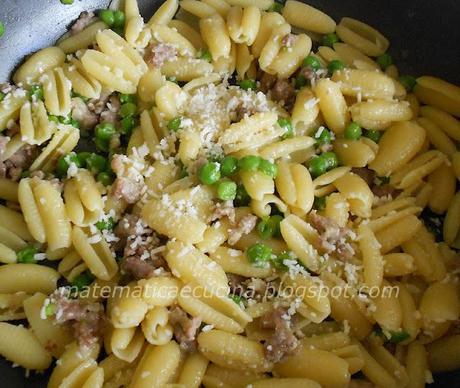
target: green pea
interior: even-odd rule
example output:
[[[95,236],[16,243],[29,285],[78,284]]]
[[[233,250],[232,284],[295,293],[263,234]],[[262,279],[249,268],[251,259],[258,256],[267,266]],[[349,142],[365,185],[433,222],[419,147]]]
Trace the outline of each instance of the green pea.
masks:
[[[268,219],[263,219],[258,222],[256,229],[260,237],[264,239],[268,239],[272,237],[273,233],[272,226],[268,223]]]
[[[94,140],[94,144],[95,144],[97,149],[103,152],[108,152],[109,150],[109,142],[108,140],[104,140],[100,138],[95,137]]]
[[[382,135],[382,132],[377,130],[365,130],[364,135],[366,137],[377,143],[379,142]]]
[[[307,85],[307,79],[302,74],[298,74],[295,79],[295,87],[296,89],[300,89],[306,85]]]
[[[330,33],[325,35],[324,35],[322,39],[322,45],[324,46],[333,47],[334,43],[340,42],[339,41],[339,37],[334,33]]]
[[[182,120],[180,116],[179,116],[172,119],[168,122],[167,127],[170,131],[174,131],[174,132],[178,131],[181,127],[181,122]]]
[[[58,160],[57,165],[56,172],[58,176],[62,177],[66,176],[68,168],[69,168],[71,163],[74,163],[78,168],[82,167],[81,161],[80,160],[74,152],[61,156]]]
[[[398,331],[390,331],[391,336],[389,340],[389,342],[394,343],[399,343],[404,341],[410,338],[410,334],[406,331],[405,330],[402,330]]]
[[[55,315],[56,311],[56,305],[52,303],[49,303],[49,304],[45,306],[45,316],[48,317]]]
[[[89,170],[94,174],[98,174],[98,173],[106,170],[107,164],[106,160],[103,156],[93,153],[86,159],[86,164]]]
[[[232,175],[238,171],[238,161],[235,157],[231,156],[227,156],[221,161],[220,168],[220,169],[222,176],[227,177]]]
[[[361,127],[358,123],[354,122],[351,122],[347,127],[344,134],[345,138],[351,140],[358,140],[362,135],[362,131]]]
[[[97,228],[97,229],[101,231],[106,230],[113,230],[115,223],[112,217],[110,217],[106,220],[102,220],[95,223],[95,225]]]
[[[278,168],[276,164],[270,162],[270,161],[261,158],[258,168],[259,171],[272,178],[276,178],[276,177],[278,173]]]
[[[71,286],[77,288],[78,291],[80,291],[84,288],[87,287],[94,281],[95,277],[89,271],[85,271],[85,272],[75,277],[71,283],[70,282]]]
[[[245,79],[247,80],[242,80],[238,81],[238,85],[244,90],[256,90],[257,86],[256,81],[251,79]]]
[[[124,118],[125,117],[132,116],[136,114],[137,110],[137,105],[131,102],[129,102],[122,105],[119,112],[120,116]]]
[[[310,55],[309,55],[303,59],[303,67],[309,67],[315,71],[320,69],[321,67],[321,63],[316,56]]]
[[[235,182],[231,181],[222,181],[218,184],[217,189],[217,197],[222,200],[225,201],[231,200],[235,199],[237,191],[237,186]]]
[[[113,26],[116,28],[123,28],[125,24],[125,13],[119,10],[117,10],[113,12],[114,20]]]
[[[4,35],[5,31],[5,27],[3,22],[0,21],[0,38]]]
[[[313,207],[317,210],[321,210],[325,209],[326,205],[326,197],[315,197],[314,200]]]
[[[97,176],[97,181],[101,182],[104,186],[108,186],[112,184],[114,180],[114,177],[112,173],[108,172],[100,172]]]
[[[262,243],[257,243],[247,248],[246,255],[248,259],[254,266],[259,267],[266,267],[272,255],[272,249],[268,246]]]
[[[26,170],[21,173],[21,178],[25,178],[30,177],[31,173],[31,171],[30,170]]]
[[[260,237],[264,239],[268,239],[274,236],[279,236],[280,232],[280,227],[279,225],[283,218],[279,215],[276,215],[263,219],[257,223],[256,228]]]
[[[271,215],[268,221],[269,224],[273,230],[273,236],[276,237],[280,237],[281,235],[280,228],[280,224],[283,219],[284,219],[283,216],[279,215],[280,214]]]
[[[80,128],[80,124],[79,121],[76,120],[72,118],[71,117],[70,124],[71,125],[76,128],[78,129]]]
[[[110,123],[106,122],[98,124],[95,128],[95,133],[96,137],[100,139],[105,141],[110,140],[115,133],[115,127]]]
[[[283,5],[277,2],[274,2],[267,11],[272,12],[277,12],[281,14],[284,7],[283,6]]]
[[[58,116],[53,115],[49,115],[48,118],[49,121],[52,122],[56,123],[56,124],[60,123],[59,118]]]
[[[281,136],[283,138],[281,139],[292,138],[294,134],[293,132],[293,129],[291,121],[287,118],[279,118],[278,120],[278,124],[280,127],[285,129],[285,133]]]
[[[211,62],[212,60],[212,56],[208,49],[201,49],[203,50],[199,50],[197,54],[197,58],[205,60],[208,62]]]
[[[338,71],[342,70],[346,67],[344,63],[342,61],[338,60],[332,60],[328,65],[328,70],[330,74],[332,74],[336,71]]]
[[[99,17],[108,27],[112,27],[115,21],[114,14],[112,10],[106,9],[104,9],[99,11]]]
[[[137,101],[136,96],[135,94],[120,94],[119,97],[121,104],[131,103],[136,104]]]
[[[334,152],[330,151],[329,152],[325,152],[322,156],[326,162],[327,166],[327,170],[329,170],[337,167],[338,165],[338,158],[336,154]]]
[[[215,162],[208,162],[202,166],[199,170],[198,172],[198,176],[200,180],[203,184],[210,185],[214,184],[215,183],[219,180],[221,176],[220,171],[220,167],[219,163]]]
[[[125,135],[130,135],[132,131],[135,127],[137,124],[137,120],[135,117],[131,116],[126,116],[128,117],[124,117],[121,121],[121,133]]]
[[[309,170],[313,177],[317,177],[323,174],[327,171],[328,166],[326,161],[324,157],[322,155],[320,156],[315,156],[310,160],[309,165]]]
[[[272,258],[272,264],[277,270],[286,271],[288,270],[288,268],[284,262],[286,260],[294,260],[296,259],[291,251],[284,251]]]
[[[390,54],[386,53],[384,53],[376,58],[376,61],[383,70],[385,70],[390,66],[393,64],[393,60]]]
[[[44,94],[43,87],[40,85],[32,85],[28,93],[29,98],[33,101],[43,100],[44,98]]]
[[[17,262],[20,263],[32,264],[36,263],[34,256],[38,253],[38,249],[32,246],[27,246],[29,247],[24,248],[17,252]]]
[[[234,203],[236,207],[248,206],[250,202],[251,199],[246,190],[244,186],[245,185],[238,185],[237,187],[237,191]]]
[[[259,167],[261,160],[262,159],[258,156],[254,155],[248,155],[241,158],[238,162],[238,166],[241,170],[246,171],[257,171]]]
[[[243,297],[239,295],[233,294],[229,294],[228,297],[233,300],[236,304],[240,305],[242,303],[244,304],[246,301],[247,300]]]
[[[74,0],[60,0],[62,4],[67,5],[69,5],[73,4]]]
[[[86,166],[86,162],[87,160],[91,155],[91,153],[89,152],[81,152],[77,154],[77,157],[79,161],[81,167]]]
[[[63,116],[58,116],[58,120],[60,124],[61,123],[67,125],[71,124],[71,120],[72,120],[71,114],[70,113],[67,117]]]
[[[330,144],[332,140],[332,135],[330,131],[327,128],[323,127],[319,127],[322,129],[317,129],[319,130],[315,133],[314,138],[316,141],[317,145],[321,145]]]
[[[4,99],[6,95],[5,93],[1,92],[0,93],[0,101],[1,103]]]
[[[411,92],[414,88],[417,83],[417,82],[416,78],[410,75],[403,75],[398,78],[398,80],[404,87],[408,92]]]

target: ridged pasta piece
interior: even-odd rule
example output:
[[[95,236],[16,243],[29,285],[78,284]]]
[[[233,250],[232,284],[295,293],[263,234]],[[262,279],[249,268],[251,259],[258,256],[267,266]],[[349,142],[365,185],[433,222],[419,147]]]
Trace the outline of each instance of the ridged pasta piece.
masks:
[[[140,328],[132,327],[130,328],[117,328],[112,330],[110,337],[110,347],[112,352],[120,359],[131,363],[137,358],[140,353],[145,342],[144,335]]]
[[[260,25],[257,36],[251,48],[251,51],[255,58],[258,58],[271,35],[274,29],[285,22],[284,18],[280,14],[272,12],[267,13],[262,13]]]
[[[271,205],[275,205],[280,212],[285,213],[288,211],[288,208],[284,202],[280,198],[275,195],[271,194],[267,194],[263,196],[262,200],[251,200],[250,204],[252,212],[260,218],[267,217],[271,214],[271,209],[272,211]]]
[[[350,374],[348,370],[348,363],[339,357],[328,351],[319,349],[312,349],[307,346],[303,346],[302,341],[296,354],[275,365],[274,371],[282,377],[297,378],[306,378],[317,382],[323,386],[347,386],[350,379]],[[308,369],[304,365],[309,365]]]
[[[144,20],[140,14],[138,5],[137,0],[125,0],[125,13],[126,17],[125,22],[125,38],[128,43],[133,47],[140,49],[144,48],[148,45],[152,35],[151,29],[144,24]]]
[[[350,110],[353,121],[359,123],[362,127],[380,130],[386,129],[388,127],[394,122],[398,122],[410,120],[412,117],[412,111],[409,105],[406,101],[391,101],[379,99],[375,99],[370,101],[359,102],[351,106]]]
[[[13,76],[13,81],[17,84],[21,83],[25,85],[33,84],[43,74],[49,70],[51,70],[63,64],[65,60],[65,54],[59,47],[48,47],[38,51],[28,58],[18,69]]]
[[[268,379],[259,380],[255,381],[250,384],[253,388],[288,388],[292,387],[303,388],[320,388],[321,386],[319,383],[309,379],[297,378],[272,378]]]
[[[114,277],[118,270],[118,266],[114,256],[116,255],[111,252],[109,245],[101,235],[96,235],[95,241],[91,240],[94,239],[87,231],[75,225],[72,230],[72,243],[75,249],[81,257],[95,277],[104,280],[109,280]]]
[[[150,307],[154,307],[161,306],[161,307],[170,306],[176,303],[177,299],[182,283],[177,279],[173,277],[161,276],[156,277],[152,277],[148,279],[143,279],[139,280],[138,284],[142,289],[142,298]]]
[[[421,321],[419,315],[417,312],[417,307],[416,302],[411,294],[408,290],[407,286],[403,284],[399,283],[397,285],[399,289],[399,293],[398,297],[400,306],[402,311],[402,329],[408,333],[410,337],[408,341],[414,340],[420,332],[421,325]]]
[[[153,24],[161,25],[165,25],[169,23],[176,13],[178,9],[179,5],[178,0],[167,0],[158,8],[150,19],[147,25],[155,25]]]
[[[383,256],[384,266],[384,273],[385,277],[396,277],[401,276],[408,275],[412,273],[416,270],[415,262],[414,258],[410,255],[405,253],[390,253]]]
[[[334,151],[339,159],[341,164],[353,167],[365,167],[374,160],[376,155],[371,147],[363,141],[357,141],[339,138],[333,142]]]
[[[285,4],[282,14],[285,19],[293,26],[306,30],[322,34],[325,34],[334,32],[336,25],[335,21],[330,16],[313,7],[299,1],[289,0]]]
[[[231,248],[220,246],[215,251],[210,253],[210,258],[220,265],[225,270],[223,271],[246,277],[250,277],[265,278],[270,276],[274,273],[270,267],[265,268],[255,267],[249,262],[244,252]]]
[[[102,84],[122,93],[132,94],[136,92],[137,86],[140,78],[147,70],[147,66],[142,58],[126,41],[111,30],[105,30],[97,33],[96,40],[101,51],[92,50],[92,49],[87,50],[81,58],[81,61],[85,70]]]
[[[40,79],[43,84],[43,89],[45,105],[49,113],[58,116],[67,116],[71,110],[71,93],[72,85],[69,79],[65,75],[63,69],[60,67],[47,71]]]
[[[296,134],[307,133],[311,128],[314,123],[315,123],[319,113],[319,106],[318,101],[315,97],[315,95],[310,88],[306,87],[301,89],[297,95],[292,112],[292,124],[295,129]]]
[[[226,296],[222,296],[210,295],[198,287],[193,287],[186,284],[179,294],[178,303],[181,308],[193,317],[200,317],[203,322],[212,326],[217,329],[236,334],[244,331],[244,326],[252,320],[239,306]]]
[[[309,212],[313,206],[314,196],[314,190],[312,180],[309,172],[307,168],[300,164],[291,164],[283,161],[278,163],[278,174],[275,180],[276,188],[282,200],[290,207],[292,212],[299,215],[303,215]]]
[[[259,171],[249,172],[251,171],[241,171],[240,176],[244,187],[248,194],[252,199],[260,201],[264,198],[264,196],[273,194],[275,191],[275,184],[273,178]]]
[[[452,156],[457,150],[456,144],[443,132],[439,126],[429,119],[424,117],[422,117],[417,119],[417,123],[425,129],[428,138],[433,147],[439,150],[449,156]]]
[[[146,314],[149,309],[149,305],[143,300],[142,287],[140,287],[133,282],[126,286],[118,288],[117,293],[113,295],[108,309],[108,313],[110,317],[110,320],[114,328],[126,329],[136,327],[140,325]]]
[[[335,180],[334,183],[341,195],[346,199],[349,204],[351,213],[364,218],[369,218],[371,215],[371,211],[373,200],[373,194],[366,182],[359,176],[353,173],[348,173],[343,176]]]
[[[96,41],[96,37],[97,33],[103,30],[109,28],[104,22],[100,21],[91,24],[78,33],[71,35],[59,40],[57,46],[66,54],[74,53],[80,50],[86,49],[92,45]]]
[[[56,325],[53,321],[53,317],[49,317],[43,319],[41,311],[47,297],[41,293],[37,293],[24,301],[24,312],[30,326],[39,342],[53,357],[58,358],[61,356],[64,351],[66,346],[74,340],[69,326],[61,325]]]
[[[207,387],[214,387],[225,386],[226,383],[229,387],[234,388],[245,386],[266,377],[266,375],[249,371],[241,370],[235,370],[219,366],[213,363],[210,363],[206,371],[205,375],[203,379],[203,384]]]
[[[444,164],[432,173],[428,178],[428,184],[430,184],[432,188],[430,197],[428,203],[429,208],[436,213],[441,214],[447,211],[454,197],[456,189],[456,178],[453,170],[451,166]]]
[[[39,370],[46,370],[50,365],[52,360],[51,356],[40,343],[31,330],[27,329],[22,326],[18,326],[7,323],[0,322],[0,354],[8,360],[26,369]]]
[[[177,384],[181,384],[188,388],[200,388],[203,378],[208,366],[209,362],[204,356],[198,353],[190,354],[185,360],[181,367],[179,375],[177,379]]]
[[[49,140],[56,129],[55,125],[49,121],[47,112],[43,102],[38,100],[36,103],[25,102],[20,111],[20,128],[21,140],[22,140],[29,144],[35,144],[39,145]]]
[[[18,194],[19,200],[24,216],[25,221],[33,237],[38,241],[42,243],[47,242],[50,249],[57,249],[71,246],[71,225],[66,213],[64,203],[60,193],[50,181],[42,180],[35,178],[25,178],[20,181]]]
[[[390,251],[396,247],[402,244],[411,239],[421,226],[421,222],[413,215],[409,215],[402,218],[391,224],[387,227],[381,230],[376,233],[376,237],[381,245],[381,253],[384,254]]]
[[[329,218],[333,220],[341,227],[345,227],[347,224],[349,216],[349,205],[345,197],[338,193],[332,193],[326,197],[326,205],[324,211],[324,215]]]
[[[447,212],[444,222],[443,229],[443,237],[447,244],[452,245],[458,245],[458,238],[460,231],[460,219],[458,215],[460,212],[460,194],[458,191],[452,200]]]
[[[380,66],[374,61],[366,55],[352,46],[342,42],[334,43],[333,47],[335,51],[340,57],[343,61],[351,67],[361,70],[380,70]]]
[[[6,128],[10,120],[16,120],[19,116],[22,105],[26,102],[27,99],[25,90],[20,89],[11,93],[6,94],[2,101],[0,103],[0,125],[1,131]],[[6,160],[11,154],[8,157],[8,153],[4,152],[3,157]],[[10,141],[8,144],[12,143]]]
[[[209,49],[213,59],[217,60],[222,57],[228,57],[231,49],[231,42],[228,29],[223,18],[219,14],[215,13],[211,15],[203,18],[199,21],[200,31],[204,41]]]
[[[66,212],[72,222],[78,226],[87,226],[97,221],[103,213],[103,205],[100,193],[96,185],[96,182],[90,172],[86,170],[80,170],[76,175],[66,182],[64,190],[64,196]]]
[[[279,136],[281,136],[284,131],[281,127],[275,125],[277,118],[276,114],[272,112],[261,112],[245,118],[239,122],[231,124],[222,134],[219,139],[219,144],[223,146],[225,152],[229,153],[248,148],[252,148],[264,145],[272,141]]]
[[[401,305],[398,298],[398,290],[397,285],[394,289],[391,284],[384,280],[380,288],[377,296],[373,300],[373,309],[372,316],[378,324],[383,330],[397,332],[400,328],[402,324],[403,316]]]
[[[425,140],[425,131],[418,125],[412,122],[402,122],[391,125],[384,133],[379,143],[379,150],[374,160],[369,165],[370,168],[376,171],[379,176],[387,176],[399,168],[407,164],[420,150]]]
[[[164,386],[174,375],[180,363],[180,350],[179,345],[175,342],[171,340],[168,344],[156,346],[148,345],[136,369],[129,387],[134,388],[146,388],[154,386]]]
[[[72,58],[69,63],[64,64],[63,68],[65,76],[69,79],[72,85],[72,89],[77,93],[85,97],[90,98],[99,98],[101,93],[102,87],[99,81],[98,81],[86,71],[81,62],[75,58]]]
[[[441,128],[448,136],[457,141],[460,141],[460,122],[451,115],[444,111],[438,108],[431,106],[424,106],[420,108],[420,115],[424,117],[429,119]]]
[[[456,335],[451,335],[440,339],[430,344],[427,349],[428,353],[428,358],[430,369],[434,372],[454,371],[460,367],[460,335]]]
[[[343,94],[349,96],[356,97],[360,96],[365,99],[378,99],[391,100],[395,93],[395,88],[393,80],[389,77],[381,73],[366,70],[344,69],[344,70],[333,72],[332,81],[340,83],[340,88]]]
[[[371,229],[365,225],[361,225],[358,229],[358,241],[362,256],[363,263],[364,281],[367,287],[371,288],[381,286],[384,273],[384,262],[380,250],[380,245]]]
[[[5,264],[12,263],[16,263],[17,259],[16,253],[27,246],[27,242],[24,240],[17,234],[8,228],[8,224],[4,226],[6,227],[0,226],[0,262]]]
[[[99,345],[94,345],[89,348],[80,349],[79,345],[74,341],[67,348],[58,361],[49,379],[48,384],[48,388],[69,387],[79,386],[87,388],[92,387],[97,388],[101,388],[104,381],[103,368],[98,368],[96,360],[100,349]],[[88,381],[89,383],[85,385]]]
[[[34,161],[30,167],[30,171],[41,170],[47,172],[54,169],[60,156],[67,154],[75,148],[80,138],[80,133],[78,129],[72,126],[68,125],[59,124],[57,130],[53,135],[50,141]]]
[[[0,293],[13,293],[21,291],[31,294],[38,292],[49,294],[53,292],[56,288],[57,281],[59,277],[58,272],[51,268],[36,264],[18,264],[20,263],[0,266]]]
[[[261,16],[260,9],[253,5],[245,8],[237,6],[231,7],[227,15],[227,22],[228,32],[232,40],[236,43],[242,44],[243,43],[249,46],[252,45],[257,35],[259,28]]]
[[[213,261],[207,256],[191,245],[176,241],[170,241],[167,245],[167,249],[165,258],[174,275],[178,277],[185,282],[191,282],[192,284],[201,286],[203,289],[219,295],[227,295],[229,290],[225,272],[221,266]]]
[[[74,278],[86,271],[88,268],[86,264],[75,250],[71,250],[70,252],[63,256],[61,261],[59,263],[58,268],[58,272],[68,280],[66,281],[73,282]]]
[[[262,372],[270,370],[272,366],[265,358],[262,344],[250,340],[243,336],[219,330],[212,330],[208,332],[201,332],[198,336],[198,346],[201,353],[211,361],[220,366],[232,369],[247,370],[258,372]]]
[[[429,76],[424,76],[417,78],[417,83],[414,89],[414,93],[419,100],[425,104],[431,105],[459,118],[460,116],[460,88],[457,86],[438,78]]]
[[[142,322],[141,327],[146,340],[153,345],[164,345],[168,343],[172,338],[173,334],[173,328],[169,322],[169,317],[168,310],[164,307],[155,307],[148,312]]]
[[[289,248],[310,271],[317,271],[319,267],[319,254],[312,244],[315,241],[319,238],[315,229],[299,217],[294,215],[290,215],[280,222],[281,235]]]
[[[389,48],[389,41],[380,32],[366,24],[355,19],[344,17],[337,26],[336,31],[337,34],[342,41],[356,48],[368,56],[377,56],[382,54]]]
[[[328,79],[321,79],[315,85],[314,92],[319,101],[320,110],[328,127],[336,134],[340,134],[344,131],[350,120],[350,116],[346,102],[340,89],[340,85]]]

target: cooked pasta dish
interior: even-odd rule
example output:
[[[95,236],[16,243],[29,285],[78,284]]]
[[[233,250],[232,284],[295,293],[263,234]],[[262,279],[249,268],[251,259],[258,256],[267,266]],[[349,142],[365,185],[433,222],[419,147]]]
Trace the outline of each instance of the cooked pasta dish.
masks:
[[[84,12],[57,43],[28,56],[9,81],[0,88],[0,355],[32,374],[52,368],[47,387],[121,388],[168,387],[308,387],[422,387],[433,381],[433,374],[460,368],[459,294],[460,204],[460,88],[437,77],[400,75],[384,35],[365,23],[345,16],[337,23],[322,11],[295,0],[283,4],[267,0],[166,0],[148,21],[140,15],[137,0],[126,0],[121,8]]]

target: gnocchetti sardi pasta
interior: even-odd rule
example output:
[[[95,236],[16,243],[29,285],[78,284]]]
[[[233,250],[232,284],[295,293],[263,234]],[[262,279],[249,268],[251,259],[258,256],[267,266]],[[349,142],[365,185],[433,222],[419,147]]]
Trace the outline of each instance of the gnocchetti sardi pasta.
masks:
[[[433,381],[432,373],[460,369],[458,324],[460,317],[459,269],[460,229],[460,87],[434,76],[403,76],[388,52],[390,43],[383,33],[362,21],[346,17],[336,21],[321,10],[296,0],[280,3],[268,0],[165,0],[149,20],[142,17],[137,0],[127,0],[92,14],[83,13],[76,24],[53,46],[37,51],[20,65],[9,83],[0,85],[0,356],[28,370],[42,371],[54,364],[47,387],[121,388],[166,387],[422,387]]]

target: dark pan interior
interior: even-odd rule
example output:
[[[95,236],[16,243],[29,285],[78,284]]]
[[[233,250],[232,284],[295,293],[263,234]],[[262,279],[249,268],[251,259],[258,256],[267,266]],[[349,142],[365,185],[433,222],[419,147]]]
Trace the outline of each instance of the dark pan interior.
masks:
[[[307,0],[308,3],[324,11],[339,21],[342,16],[350,16],[361,20],[375,27],[388,37],[391,43],[390,50],[402,74],[423,75],[427,74],[442,77],[449,81],[460,85],[460,29],[458,24],[460,19],[460,0],[439,0],[435,1],[419,0]],[[12,71],[25,55],[51,44],[66,31],[66,27],[84,10],[103,8],[109,4],[110,0],[75,0],[74,5],[63,5],[57,0],[0,0],[0,20],[5,23],[6,33],[0,40],[0,82],[7,80]],[[0,358],[0,386],[6,388],[45,387],[49,373],[42,375],[33,374],[26,380],[23,368],[11,368],[11,364]],[[436,383],[432,387],[460,387],[460,371],[435,376]],[[143,16],[148,18],[163,0],[138,0]]]

